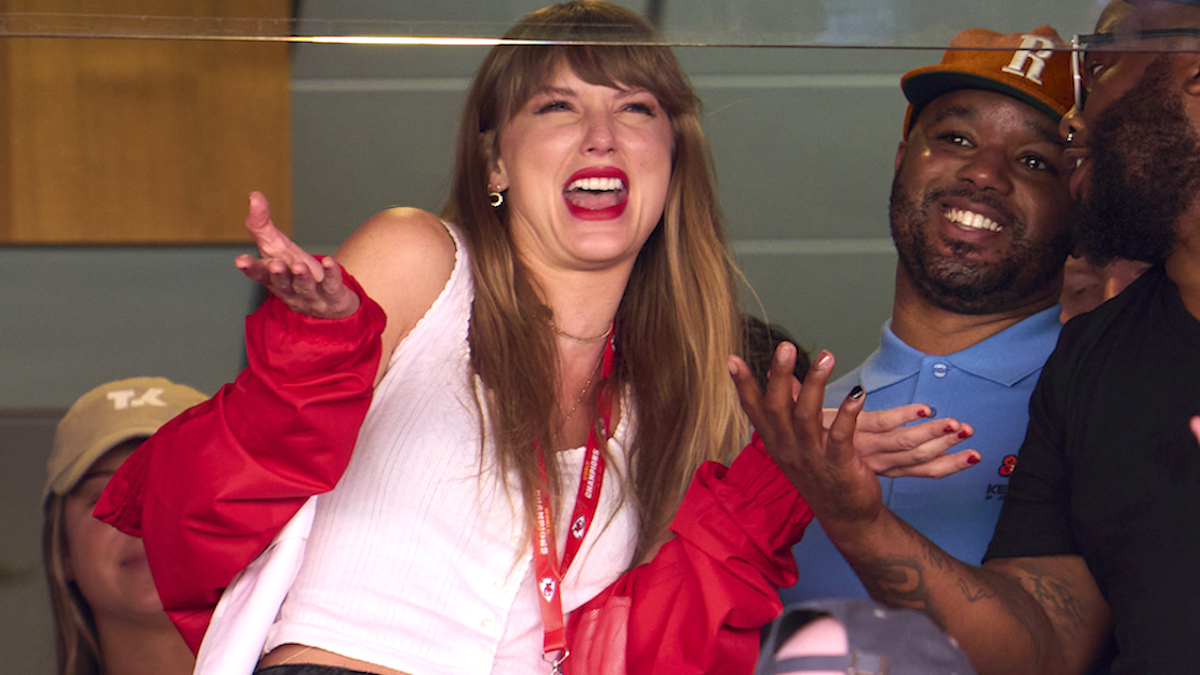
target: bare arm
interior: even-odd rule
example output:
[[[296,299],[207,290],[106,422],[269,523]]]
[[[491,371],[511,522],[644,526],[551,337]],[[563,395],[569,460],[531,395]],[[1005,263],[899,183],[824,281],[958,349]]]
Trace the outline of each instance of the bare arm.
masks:
[[[389,364],[393,351],[430,308],[450,279],[456,258],[455,243],[439,219],[428,212],[411,208],[392,208],[372,216],[351,235],[337,250],[335,257],[360,283],[368,295],[384,309],[388,319],[387,326],[382,336],[383,355],[376,383],[381,379]]]
[[[785,344],[776,355],[767,392],[760,393],[742,362],[732,358],[730,368],[746,411],[772,457],[802,493],[827,533],[875,599],[889,605],[920,609],[959,641],[981,674],[1075,675],[1086,671],[1108,635],[1108,610],[1083,560],[1074,556],[994,560],[982,568],[967,565],[948,555],[882,505],[879,482],[854,447],[858,415],[864,402],[860,389],[845,399],[826,435],[821,427],[820,403],[833,363],[832,355],[822,354],[810,369],[796,396],[787,380],[795,348]]]
[[[376,384],[386,370],[393,350],[428,310],[450,278],[456,255],[453,241],[437,217],[417,209],[395,207],[372,216],[343,243],[332,257],[319,261],[293,242],[272,224],[268,201],[261,193],[251,193],[246,226],[254,237],[260,254],[259,259],[249,255],[239,256],[234,263],[247,277],[264,285],[296,312],[315,318],[342,318],[352,314],[359,308],[359,298],[342,283],[338,262],[353,275],[367,294],[382,307],[387,317],[387,324],[382,337],[382,356]]]
[[[1101,650],[1109,633],[1109,610],[1081,556],[1056,556],[991,559],[982,568],[968,565],[950,556],[890,511],[884,510],[874,524],[857,534],[830,534],[873,598],[890,606],[919,609],[960,642],[981,675],[1015,673],[1069,675],[1084,674]]]

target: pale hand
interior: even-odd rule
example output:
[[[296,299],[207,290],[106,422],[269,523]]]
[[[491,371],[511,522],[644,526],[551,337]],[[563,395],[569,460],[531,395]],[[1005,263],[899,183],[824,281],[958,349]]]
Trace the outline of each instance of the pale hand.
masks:
[[[326,319],[344,318],[355,313],[361,303],[358,295],[343,283],[340,267],[331,256],[319,261],[301,248],[276,227],[271,220],[269,205],[265,196],[253,191],[249,198],[249,207],[245,225],[254,238],[261,258],[245,254],[235,258],[235,264],[248,278],[265,286],[292,310],[308,317]]]
[[[876,474],[887,477],[909,476],[931,478],[939,478],[956,473],[975,465],[982,457],[976,450],[968,449],[947,455],[949,449],[974,434],[973,426],[951,418],[932,419],[912,426],[903,426],[932,414],[931,408],[922,404],[910,404],[879,411],[864,411],[859,416],[854,441],[855,448],[859,456]],[[823,425],[829,429],[838,409],[824,409],[823,414]]]

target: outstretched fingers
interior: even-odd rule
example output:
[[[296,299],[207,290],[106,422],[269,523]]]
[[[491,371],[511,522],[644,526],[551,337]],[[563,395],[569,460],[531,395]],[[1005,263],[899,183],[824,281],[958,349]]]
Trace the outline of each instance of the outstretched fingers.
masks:
[[[890,431],[914,421],[932,417],[935,413],[929,405],[915,403],[882,410],[865,412],[860,418],[858,427],[860,431],[871,432],[879,432]]]
[[[953,467],[952,473],[967,468],[979,460],[979,454],[971,449],[952,464],[941,462],[935,465],[942,468],[932,471],[923,465],[941,459],[954,446],[973,436],[974,430],[972,426],[951,418],[930,420],[920,424],[889,429],[875,426],[879,431],[864,431],[869,425],[867,420],[880,413],[870,412],[861,414],[856,444],[860,457],[876,473],[890,477],[907,476],[941,477],[949,474],[940,472]]]
[[[812,473],[808,467],[820,456],[824,434],[821,424],[821,399],[824,387],[833,366],[833,356],[827,352],[822,352],[808,372],[803,385],[799,386],[793,374],[798,351],[793,344],[785,342],[777,347],[769,372],[766,392],[762,392],[754,382],[744,362],[734,357],[730,359],[731,371],[744,409],[763,442],[764,447],[792,483],[801,489]]]
[[[828,430],[825,455],[827,463],[838,470],[852,470],[855,465],[861,462],[855,444],[858,419],[865,402],[865,393],[861,386],[856,385],[843,400]]]
[[[967,449],[957,452],[948,454],[944,453],[924,462],[904,465],[877,473],[886,477],[905,477],[942,478],[959,472],[972,467],[980,462],[981,456],[977,450]]]
[[[244,254],[235,258],[235,265],[249,278],[265,286],[277,297],[298,313],[315,318],[341,318],[354,314],[361,302],[357,295],[345,285],[338,265],[331,257],[319,261],[294,242],[275,226],[271,219],[269,204],[261,193],[252,192],[249,197],[249,203],[245,226],[253,237],[261,257],[257,258]]]

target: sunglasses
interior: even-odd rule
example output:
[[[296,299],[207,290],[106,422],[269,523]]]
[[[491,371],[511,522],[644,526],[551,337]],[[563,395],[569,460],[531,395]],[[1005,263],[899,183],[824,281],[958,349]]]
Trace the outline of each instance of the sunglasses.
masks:
[[[1075,107],[1078,112],[1082,111],[1088,95],[1093,87],[1090,67],[1088,67],[1088,52],[1092,50],[1099,51],[1117,51],[1117,46],[1121,43],[1154,38],[1173,37],[1200,37],[1200,29],[1181,29],[1161,29],[1116,33],[1102,33],[1086,35],[1075,35],[1072,39],[1072,74],[1074,86]]]

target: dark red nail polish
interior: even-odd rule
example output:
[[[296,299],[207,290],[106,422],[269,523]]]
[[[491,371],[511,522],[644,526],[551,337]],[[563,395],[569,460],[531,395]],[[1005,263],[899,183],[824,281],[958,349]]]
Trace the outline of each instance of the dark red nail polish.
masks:
[[[952,433],[954,430],[952,426],[948,425],[944,428],[944,433]]]
[[[917,412],[917,416],[921,418],[928,417],[929,415],[928,411],[922,409]]]
[[[963,439],[967,438],[970,434],[969,433],[965,428],[958,433],[959,438]]]
[[[969,464],[973,465],[978,463],[981,459],[978,455],[973,455],[968,458],[968,464]]]

